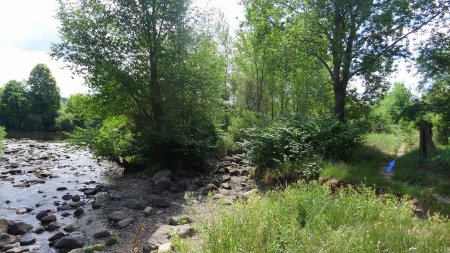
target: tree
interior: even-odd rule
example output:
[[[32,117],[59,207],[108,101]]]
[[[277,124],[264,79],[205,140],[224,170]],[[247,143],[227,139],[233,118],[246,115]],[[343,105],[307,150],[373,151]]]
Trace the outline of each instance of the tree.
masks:
[[[5,126],[9,130],[22,130],[24,127],[24,121],[28,114],[30,110],[30,105],[25,88],[23,84],[17,81],[12,80],[7,83],[4,88],[0,98],[0,108],[1,112],[0,117],[0,124]]]
[[[29,95],[31,106],[31,112],[35,115],[40,116],[44,130],[48,131],[52,129],[55,125],[55,120],[58,115],[58,111],[61,106],[61,98],[59,89],[56,84],[56,81],[52,75],[50,69],[44,64],[38,64],[33,68],[31,72],[27,83],[29,87]]]
[[[426,92],[423,100],[428,110],[436,115],[435,116],[433,121],[437,131],[437,138],[440,143],[448,145],[448,140],[450,136],[450,36],[446,33],[439,32],[434,34],[421,50],[419,58],[418,57],[419,68],[424,75],[425,79],[431,85]]]
[[[83,75],[93,91],[96,109],[106,113],[94,131],[98,133],[109,118],[126,117],[134,141],[140,145],[133,145],[122,155],[128,159],[149,161],[156,163],[186,161],[203,162],[214,143],[215,137],[215,120],[224,90],[226,65],[225,59],[218,49],[217,43],[206,29],[198,29],[196,20],[187,13],[191,1],[179,0],[156,1],[141,0],[137,1],[97,0],[87,1],[61,0],[57,16],[61,22],[61,43],[53,45],[52,52],[53,57],[64,60],[73,71]],[[108,127],[117,123],[119,121],[111,121]]]
[[[340,121],[345,122],[345,115],[344,111],[348,85],[353,78],[363,78],[368,90],[376,89],[384,76],[392,71],[394,60],[398,57],[404,57],[408,55],[406,41],[408,36],[418,31],[425,25],[444,17],[449,6],[448,1],[419,0],[412,2],[405,0],[383,0],[379,1],[367,0],[317,0],[313,1],[303,0],[255,0],[246,2],[253,8],[264,8],[260,17],[273,24],[279,25],[297,39],[297,46],[302,49],[321,63],[327,71],[331,79],[334,91],[334,113]],[[272,14],[277,12],[277,16]]]

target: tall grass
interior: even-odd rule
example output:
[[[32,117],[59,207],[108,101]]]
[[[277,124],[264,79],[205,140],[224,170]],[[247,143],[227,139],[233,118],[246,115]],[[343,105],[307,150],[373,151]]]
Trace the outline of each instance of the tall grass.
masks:
[[[404,140],[400,137],[396,135],[392,134],[387,134],[371,133],[366,136],[365,144],[369,146],[377,149],[386,154],[390,155],[395,156],[403,141]]]
[[[218,216],[210,223],[200,230],[200,234],[203,244],[201,252],[227,253],[238,252],[265,252],[269,253],[310,252],[447,252],[450,248],[450,224],[447,219],[439,216],[433,216],[427,221],[419,220],[413,217],[409,204],[405,201],[399,202],[393,197],[386,195],[383,199],[377,198],[371,189],[365,188],[357,191],[348,188],[339,190],[335,195],[331,195],[330,188],[313,183],[300,183],[281,192],[269,192],[266,196],[251,199],[247,202],[241,202],[228,209],[221,209]]]

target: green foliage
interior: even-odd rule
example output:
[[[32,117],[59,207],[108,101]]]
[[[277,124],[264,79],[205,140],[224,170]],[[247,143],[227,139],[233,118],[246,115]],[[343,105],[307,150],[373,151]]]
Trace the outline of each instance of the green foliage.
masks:
[[[130,155],[134,144],[134,136],[132,132],[132,125],[127,117],[123,116],[118,116],[116,117],[110,117],[104,120],[99,128],[92,128],[90,127],[85,129],[77,128],[71,136],[76,143],[88,145],[97,155],[105,157],[118,162],[122,163],[126,157]]]
[[[273,123],[272,125],[266,127],[252,128],[247,131],[247,137],[243,143],[243,146],[252,162],[259,165],[270,167],[282,164],[289,161],[314,160],[318,157],[323,157],[329,159],[343,159],[348,158],[349,152],[353,149],[357,147],[362,140],[362,132],[358,129],[343,123],[338,122],[334,119],[318,119],[303,117],[298,117]]]
[[[1,127],[0,125],[0,153],[3,149],[3,141],[6,136],[6,133],[4,127]]]
[[[25,86],[21,83],[16,81],[9,81],[5,86],[1,94],[0,101],[0,123],[10,130],[22,130],[28,125],[25,124],[27,116],[30,111],[30,104],[26,90]]]
[[[71,132],[75,129],[74,118],[75,117],[71,114],[67,113],[63,110],[61,110],[58,112],[58,116],[55,121],[55,127],[58,131]]]
[[[313,183],[301,183],[282,192],[269,192],[266,196],[251,199],[246,203],[238,203],[229,208],[221,208],[217,216],[200,231],[203,242],[202,252],[298,252],[300,248],[302,252],[404,252],[409,251],[413,248],[419,252],[443,252],[450,246],[448,241],[450,228],[450,223],[444,217],[434,216],[425,222],[412,217],[409,204],[404,200],[398,202],[396,197],[387,195],[382,199],[377,198],[373,190],[366,188],[357,190],[349,189],[342,189],[332,196],[330,189]]]
[[[29,78],[27,84],[29,87],[29,97],[31,105],[31,113],[40,116],[41,118],[43,129],[47,131],[52,129],[55,125],[55,120],[58,115],[58,111],[61,106],[61,100],[59,88],[57,87],[56,82],[49,69],[46,65],[42,64],[37,64],[32,70]]]
[[[404,140],[400,137],[394,134],[384,134],[373,133],[366,135],[366,137],[365,144],[371,147],[375,148],[384,153],[393,156],[395,156],[403,141]]]
[[[97,244],[96,244],[88,246],[84,251],[86,253],[93,253],[97,251],[101,251],[105,249],[106,249],[106,248],[105,244],[101,243]]]

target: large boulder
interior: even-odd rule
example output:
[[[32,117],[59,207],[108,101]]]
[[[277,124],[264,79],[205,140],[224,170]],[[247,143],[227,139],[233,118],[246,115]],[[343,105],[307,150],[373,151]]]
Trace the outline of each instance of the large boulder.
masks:
[[[3,233],[7,233],[9,227],[9,223],[8,220],[4,219],[0,219],[0,234]]]
[[[3,246],[9,245],[15,243],[17,238],[14,236],[2,233],[0,235],[0,248],[5,247]]]

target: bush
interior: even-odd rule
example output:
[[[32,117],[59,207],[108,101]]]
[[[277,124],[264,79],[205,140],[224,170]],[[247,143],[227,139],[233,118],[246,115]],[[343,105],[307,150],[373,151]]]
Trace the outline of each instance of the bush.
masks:
[[[71,132],[72,131],[75,129],[75,125],[73,121],[74,119],[73,115],[69,113],[61,112],[59,112],[59,114],[57,118],[56,119],[56,129],[59,131]]]
[[[246,151],[249,158],[254,164],[270,167],[288,162],[315,159],[318,157],[323,157],[327,159],[346,159],[352,150],[359,146],[362,140],[362,131],[349,125],[341,123],[333,119],[318,119],[302,117],[281,120],[267,127],[255,128],[248,129],[246,138],[242,145]]]
[[[84,129],[80,128],[76,128],[73,134],[69,135],[74,143],[86,145],[92,149],[96,155],[105,157],[111,160],[122,163],[124,162],[126,157],[132,154],[132,152],[134,137],[131,131],[132,126],[127,117],[123,116],[119,116],[115,117],[109,117],[103,121],[100,127],[96,128],[92,127],[88,127]]]
[[[447,252],[449,245],[450,228],[448,220],[441,216],[431,216],[428,221],[419,220],[413,217],[409,203],[404,199],[399,202],[395,196],[386,195],[382,198],[377,198],[373,190],[366,188],[356,190],[350,189],[341,189],[333,195],[328,187],[314,183],[301,183],[282,192],[273,191],[260,198],[252,198],[247,202],[239,202],[229,208],[221,207],[214,216],[212,221],[205,222],[204,229],[200,229],[200,238],[203,243],[201,252],[227,253],[242,252],[264,252],[269,253],[288,252]]]
[[[0,126],[0,153],[3,149],[3,141],[6,136],[6,133],[4,128]]]

